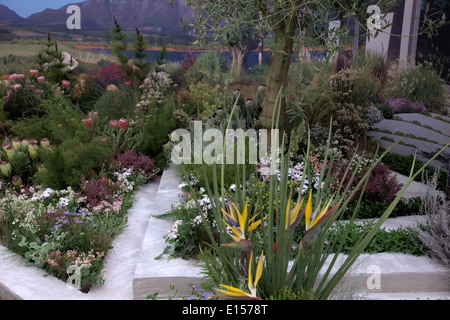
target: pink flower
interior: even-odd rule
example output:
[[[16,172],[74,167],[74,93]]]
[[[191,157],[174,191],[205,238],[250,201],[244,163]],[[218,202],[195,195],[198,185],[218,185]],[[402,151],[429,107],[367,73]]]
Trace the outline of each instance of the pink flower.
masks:
[[[12,90],[8,90],[7,95],[4,97],[5,101],[8,101],[10,97],[13,93],[13,91]]]
[[[85,125],[91,130],[93,129],[93,120],[91,119],[84,119],[82,120]]]
[[[23,86],[19,83],[15,84],[13,84],[12,87],[13,90],[16,91],[21,89],[22,87]]]
[[[118,127],[118,122],[115,120],[111,120],[110,123],[111,126],[114,127]]]
[[[12,80],[19,79],[23,79],[26,77],[22,74],[12,74],[9,78],[9,80],[14,81]]]
[[[98,112],[94,112],[94,120],[97,120],[98,116]],[[92,116],[91,111],[89,114],[89,118],[91,118],[92,120]]]
[[[36,94],[40,94],[39,95],[44,93],[44,90],[40,89],[36,89],[35,92]]]
[[[69,88],[70,86],[70,82],[66,80],[63,80],[62,83],[62,88],[66,89],[64,88]]]
[[[125,131],[126,129],[127,131],[128,125],[128,121],[126,119],[122,118],[123,119],[120,119],[118,124],[119,128]]]
[[[34,69],[30,70],[31,77],[32,76],[33,76],[37,77],[39,72],[38,70]]]
[[[43,76],[41,76],[37,78],[38,83],[42,84],[43,83],[45,82],[45,77]]]

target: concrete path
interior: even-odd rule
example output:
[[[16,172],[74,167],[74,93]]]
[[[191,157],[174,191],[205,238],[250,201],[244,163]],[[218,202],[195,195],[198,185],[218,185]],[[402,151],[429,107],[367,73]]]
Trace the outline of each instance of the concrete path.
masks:
[[[385,149],[389,147],[395,142],[404,139],[402,142],[394,147],[390,152],[408,156],[417,154],[417,158],[425,163],[447,144],[450,143],[450,118],[443,116],[439,116],[443,119],[448,119],[449,123],[435,118],[417,114],[400,114],[398,115],[402,120],[393,120],[385,119],[373,125],[368,135],[380,141],[380,146]],[[450,169],[450,148],[447,148],[431,165],[435,167],[448,172]]]
[[[165,171],[161,179],[153,181],[143,186],[136,194],[134,204],[128,215],[128,227],[114,240],[114,247],[107,257],[107,280],[103,286],[91,289],[88,294],[84,294],[68,286],[63,282],[50,276],[46,276],[44,271],[31,264],[25,264],[22,259],[0,245],[0,299],[51,300],[140,300],[153,293],[159,293],[158,298],[167,299],[170,295],[170,285],[175,285],[179,291],[178,298],[190,294],[187,286],[190,282],[202,280],[199,270],[198,261],[187,261],[180,259],[154,259],[162,253],[166,245],[163,238],[174,222],[170,219],[157,217],[167,211],[178,198],[178,179],[174,168]],[[450,270],[437,261],[426,256],[418,257],[402,254],[391,254],[383,253],[362,255],[343,281],[342,286],[333,297],[339,299],[425,299],[450,298]],[[367,284],[374,265],[379,267],[381,278],[381,285],[380,289],[367,290]],[[389,219],[384,226],[407,225],[416,222],[414,216],[407,219]],[[339,259],[346,258],[343,254]]]

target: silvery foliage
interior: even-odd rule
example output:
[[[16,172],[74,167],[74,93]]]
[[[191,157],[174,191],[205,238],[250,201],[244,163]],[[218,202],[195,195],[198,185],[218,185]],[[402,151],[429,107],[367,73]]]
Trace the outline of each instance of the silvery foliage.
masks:
[[[369,125],[370,126],[371,126],[378,122],[382,120],[382,113],[380,109],[374,105],[373,104],[367,109],[366,118]]]

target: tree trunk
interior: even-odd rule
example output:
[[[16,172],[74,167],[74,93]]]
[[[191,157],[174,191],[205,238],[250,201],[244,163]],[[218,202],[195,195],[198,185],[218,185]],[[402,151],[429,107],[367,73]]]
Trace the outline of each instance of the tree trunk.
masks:
[[[279,122],[278,126],[280,130],[280,138],[285,128],[285,114],[286,104],[284,98],[284,94],[287,83],[289,70],[293,49],[293,43],[292,36],[279,30],[275,32],[275,44],[279,44],[274,51],[272,51],[270,58],[270,66],[268,79],[266,84],[266,88],[264,98],[262,105],[262,112],[259,118],[259,124],[261,128],[272,129],[272,120],[274,108],[276,104],[278,95],[280,95],[279,104],[281,108]],[[276,112],[274,122],[275,123],[278,112],[277,114]]]
[[[246,47],[242,48],[235,46],[231,47],[230,45],[229,49],[231,56],[232,60],[231,63],[231,67],[230,67],[233,78],[239,78],[241,74],[242,69],[244,66],[245,60],[247,56],[248,58],[248,51]]]

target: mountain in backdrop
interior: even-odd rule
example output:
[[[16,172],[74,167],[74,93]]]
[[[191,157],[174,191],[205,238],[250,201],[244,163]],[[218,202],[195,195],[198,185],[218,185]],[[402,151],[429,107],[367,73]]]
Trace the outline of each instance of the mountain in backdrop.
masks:
[[[172,6],[168,5],[166,0],[88,0],[83,2],[73,3],[80,7],[81,11],[81,28],[87,28],[110,29],[114,26],[114,21],[113,17],[115,17],[120,25],[125,29],[134,29],[135,26],[143,30],[169,31],[173,32],[180,31],[180,18],[189,18],[192,14],[192,10],[184,5],[184,1],[178,1]],[[26,25],[35,26],[50,26],[59,27],[66,26],[66,22],[70,15],[66,11],[69,4],[57,9],[46,9],[41,12],[33,14],[24,20]]]
[[[24,19],[21,17],[14,11],[8,8],[7,6],[3,5],[0,4],[0,24],[5,24],[19,21],[23,21]]]

